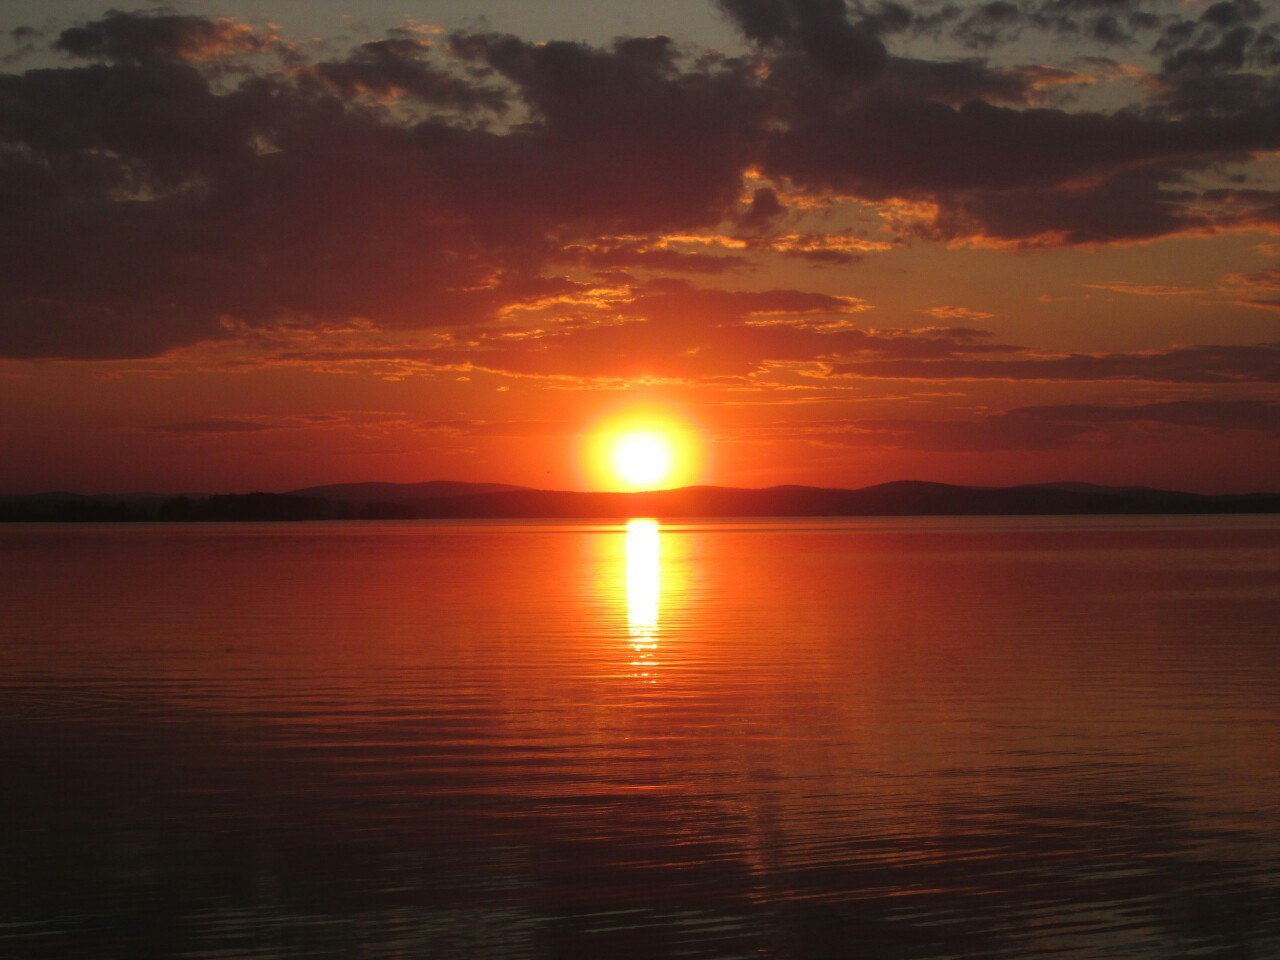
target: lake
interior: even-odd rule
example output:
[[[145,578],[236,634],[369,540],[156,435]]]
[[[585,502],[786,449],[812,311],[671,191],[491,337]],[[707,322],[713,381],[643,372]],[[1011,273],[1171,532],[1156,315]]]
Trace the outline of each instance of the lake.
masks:
[[[11,958],[1037,958],[1280,957],[1280,517],[1144,517],[821,520],[689,524],[381,523],[0,526],[0,957]]]

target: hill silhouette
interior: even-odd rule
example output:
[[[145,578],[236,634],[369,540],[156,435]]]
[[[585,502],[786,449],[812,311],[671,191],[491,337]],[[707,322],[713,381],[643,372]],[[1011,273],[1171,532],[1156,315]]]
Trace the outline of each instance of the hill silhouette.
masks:
[[[788,485],[760,489],[704,486],[632,493],[539,490],[508,485],[433,481],[415,484],[359,483],[311,487],[291,492],[176,496],[142,494],[93,496],[66,492],[0,497],[0,521],[43,521],[47,522],[380,520],[384,519],[624,519],[641,515],[669,519],[810,516],[963,516],[1127,514],[1280,513],[1280,493],[1210,495],[1136,487],[1111,487],[1071,482],[988,488],[915,481],[897,481],[854,490]]]
[[[422,502],[426,500],[459,496],[513,491],[527,489],[513,485],[497,483],[477,483],[442,480],[414,483],[364,482],[316,486],[290,491],[291,495],[326,499],[343,502],[377,502],[407,504]]]

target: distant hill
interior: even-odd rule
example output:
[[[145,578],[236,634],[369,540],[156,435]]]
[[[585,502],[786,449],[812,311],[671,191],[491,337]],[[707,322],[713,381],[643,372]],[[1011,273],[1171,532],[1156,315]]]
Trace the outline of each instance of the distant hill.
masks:
[[[522,490],[526,488],[501,483],[476,483],[440,480],[414,483],[365,482],[316,486],[290,491],[290,495],[324,499],[346,502],[376,502],[404,504],[451,497]]]
[[[669,519],[808,516],[1031,515],[1248,513],[1280,513],[1280,493],[1208,495],[1135,487],[1107,487],[1084,483],[1057,483],[996,488],[970,487],[915,481],[900,481],[853,490],[788,485],[759,489],[702,486],[638,493],[606,493],[540,490],[506,485],[437,481],[417,484],[353,483],[306,488],[294,492],[165,497],[154,495],[96,497],[66,493],[0,497],[0,521],[225,521],[428,519],[622,519],[644,515]]]
[[[1117,495],[1131,495],[1142,496],[1159,499],[1179,499],[1189,495],[1183,492],[1140,486],[1110,486],[1081,482],[1062,482],[1037,485],[1046,488],[1078,492]]]
[[[793,486],[758,489],[696,487],[641,493],[594,493],[524,490],[487,493],[424,501],[414,505],[419,517],[584,518],[615,518],[633,516],[655,516],[665,518],[802,516],[999,515],[1173,513],[1280,512],[1280,494],[1216,495],[1102,488],[1083,490],[1062,489],[1055,485],[1036,485],[999,488],[978,488],[914,481],[900,481],[854,490]]]
[[[159,503],[179,497],[204,497],[208,494],[185,493],[181,494],[145,492],[139,492],[104,494],[86,494],[64,491],[47,491],[27,494],[0,495],[0,503],[39,503],[44,502],[65,503],[70,502],[93,503]]]

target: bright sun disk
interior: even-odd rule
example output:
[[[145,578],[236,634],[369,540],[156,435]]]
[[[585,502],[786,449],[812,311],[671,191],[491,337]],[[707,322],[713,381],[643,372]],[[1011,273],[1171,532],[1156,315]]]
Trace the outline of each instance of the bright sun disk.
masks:
[[[614,444],[612,460],[614,470],[619,478],[630,487],[639,489],[655,487],[671,474],[673,463],[672,445],[668,438],[657,432],[645,430],[626,433],[618,437]]]

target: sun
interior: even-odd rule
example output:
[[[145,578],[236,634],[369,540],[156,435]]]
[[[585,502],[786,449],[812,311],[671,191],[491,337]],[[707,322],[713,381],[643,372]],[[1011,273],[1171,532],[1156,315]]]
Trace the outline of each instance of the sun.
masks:
[[[660,485],[669,478],[672,472],[674,456],[673,445],[669,437],[655,430],[646,429],[626,432],[618,436],[612,446],[612,468],[619,480],[631,489],[649,489]]]
[[[616,409],[604,415],[582,436],[579,450],[581,477],[593,490],[642,491],[673,488],[696,482],[702,471],[701,438],[696,428],[673,411],[651,406]]]

